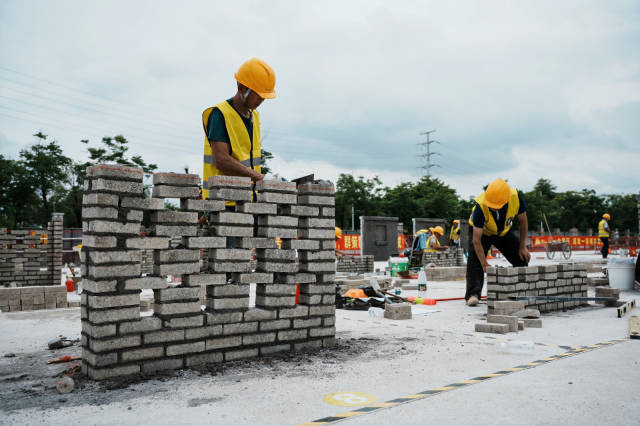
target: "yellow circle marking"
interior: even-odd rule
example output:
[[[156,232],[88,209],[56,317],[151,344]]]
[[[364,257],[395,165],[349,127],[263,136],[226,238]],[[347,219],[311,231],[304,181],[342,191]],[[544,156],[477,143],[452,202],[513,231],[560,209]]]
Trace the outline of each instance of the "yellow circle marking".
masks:
[[[326,395],[323,399],[326,403],[339,406],[345,406],[349,407],[366,405],[375,402],[377,399],[377,397],[373,395],[361,392],[342,391],[344,392],[339,392],[333,393]]]

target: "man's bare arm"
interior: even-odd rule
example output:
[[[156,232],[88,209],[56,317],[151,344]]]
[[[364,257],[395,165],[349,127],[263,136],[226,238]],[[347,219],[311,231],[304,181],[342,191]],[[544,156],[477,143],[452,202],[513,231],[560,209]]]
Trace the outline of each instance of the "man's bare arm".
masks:
[[[473,230],[472,241],[475,252],[482,266],[484,272],[486,272],[486,269],[489,265],[486,259],[485,252],[483,248],[481,240],[483,233],[483,228],[475,227],[474,225]]]
[[[216,162],[216,167],[226,175],[231,176],[238,176],[249,177],[256,181],[262,180],[265,177],[259,172],[243,165],[236,159],[230,155],[230,145],[224,142],[214,141],[211,142],[213,154]]]
[[[530,260],[531,256],[526,247],[526,243],[528,235],[528,219],[525,211],[524,213],[519,214],[518,218],[520,226],[520,240],[519,255],[522,260],[526,260],[527,264]]]

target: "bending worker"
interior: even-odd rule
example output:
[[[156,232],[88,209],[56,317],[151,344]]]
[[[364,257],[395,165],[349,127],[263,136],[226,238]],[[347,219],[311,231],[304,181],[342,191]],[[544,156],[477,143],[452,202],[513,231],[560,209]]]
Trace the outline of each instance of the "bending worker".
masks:
[[[598,235],[602,243],[601,252],[603,259],[607,259],[609,250],[609,246],[610,228],[608,222],[611,218],[609,214],[605,213],[602,218],[598,225]]]
[[[487,188],[485,192],[477,197],[469,221],[472,231],[472,244],[470,244],[466,275],[466,290],[465,299],[470,307],[477,305],[481,296],[484,280],[484,273],[489,265],[486,259],[485,254],[492,245],[498,249],[513,266],[527,266],[530,259],[530,254],[525,246],[527,238],[528,226],[526,211],[526,204],[521,194],[516,189],[512,188],[502,179],[495,179]],[[510,231],[516,215],[519,221],[520,227],[519,238]]]
[[[444,230],[441,226],[437,226],[430,229],[432,232],[427,241],[427,245],[426,252],[435,252],[448,249],[449,247],[440,245],[439,238],[444,234]]]
[[[208,199],[209,192],[208,183],[209,177],[219,175],[249,177],[255,181],[261,180],[265,177],[261,174],[261,146],[259,114],[256,110],[265,99],[271,99],[276,97],[275,89],[275,74],[271,67],[260,59],[252,58],[242,64],[235,74],[235,78],[237,82],[237,92],[233,97],[205,110],[202,114],[202,121],[205,133],[204,148],[203,183],[203,199]]]
[[[459,247],[460,233],[460,228],[459,223],[461,222],[457,219],[453,221],[453,225],[450,231],[449,239],[449,243],[450,245],[455,247]]]

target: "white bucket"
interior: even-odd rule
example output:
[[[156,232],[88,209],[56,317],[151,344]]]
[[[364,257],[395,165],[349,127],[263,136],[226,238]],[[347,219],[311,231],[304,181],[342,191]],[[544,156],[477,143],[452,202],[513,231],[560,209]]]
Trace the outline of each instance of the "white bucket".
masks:
[[[631,290],[633,286],[635,270],[635,263],[608,263],[607,268],[610,287],[625,290]]]

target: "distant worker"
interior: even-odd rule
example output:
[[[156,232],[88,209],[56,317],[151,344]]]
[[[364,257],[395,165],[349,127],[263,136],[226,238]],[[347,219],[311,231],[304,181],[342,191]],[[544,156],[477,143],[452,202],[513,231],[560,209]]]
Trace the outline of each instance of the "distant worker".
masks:
[[[454,247],[459,247],[460,235],[460,228],[459,223],[461,222],[457,219],[453,221],[453,225],[451,228],[449,238],[449,244]]]
[[[466,290],[465,299],[469,306],[476,306],[480,300],[484,281],[484,273],[489,265],[486,258],[485,254],[492,245],[500,251],[513,266],[527,266],[531,256],[525,245],[528,232],[528,222],[526,212],[526,204],[521,193],[511,187],[503,179],[496,179],[487,187],[486,191],[477,197],[468,223],[472,228],[470,245],[466,275]],[[516,215],[519,221],[520,226],[519,239],[514,233],[510,232]]]
[[[237,92],[233,97],[205,110],[202,114],[202,122],[205,134],[204,147],[203,182],[203,199],[208,199],[209,192],[208,183],[209,177],[218,175],[250,177],[254,182],[265,178],[261,172],[261,146],[259,114],[256,110],[265,99],[271,99],[276,97],[275,88],[275,73],[269,65],[260,59],[252,58],[242,64],[235,74],[235,78],[237,82]]]
[[[608,222],[611,218],[611,217],[608,213],[604,213],[601,220],[598,225],[598,235],[602,243],[601,252],[603,259],[607,259],[609,250],[609,246],[610,228]]]
[[[337,227],[335,227],[335,244],[336,242],[335,251],[335,257],[336,259],[344,257],[345,254],[342,251],[338,250],[338,242],[342,237],[343,234],[341,228]]]
[[[441,226],[437,226],[433,228],[429,228],[433,231],[432,232],[427,241],[427,245],[426,252],[435,252],[448,249],[449,247],[440,245],[439,238],[444,234],[444,230]]]

